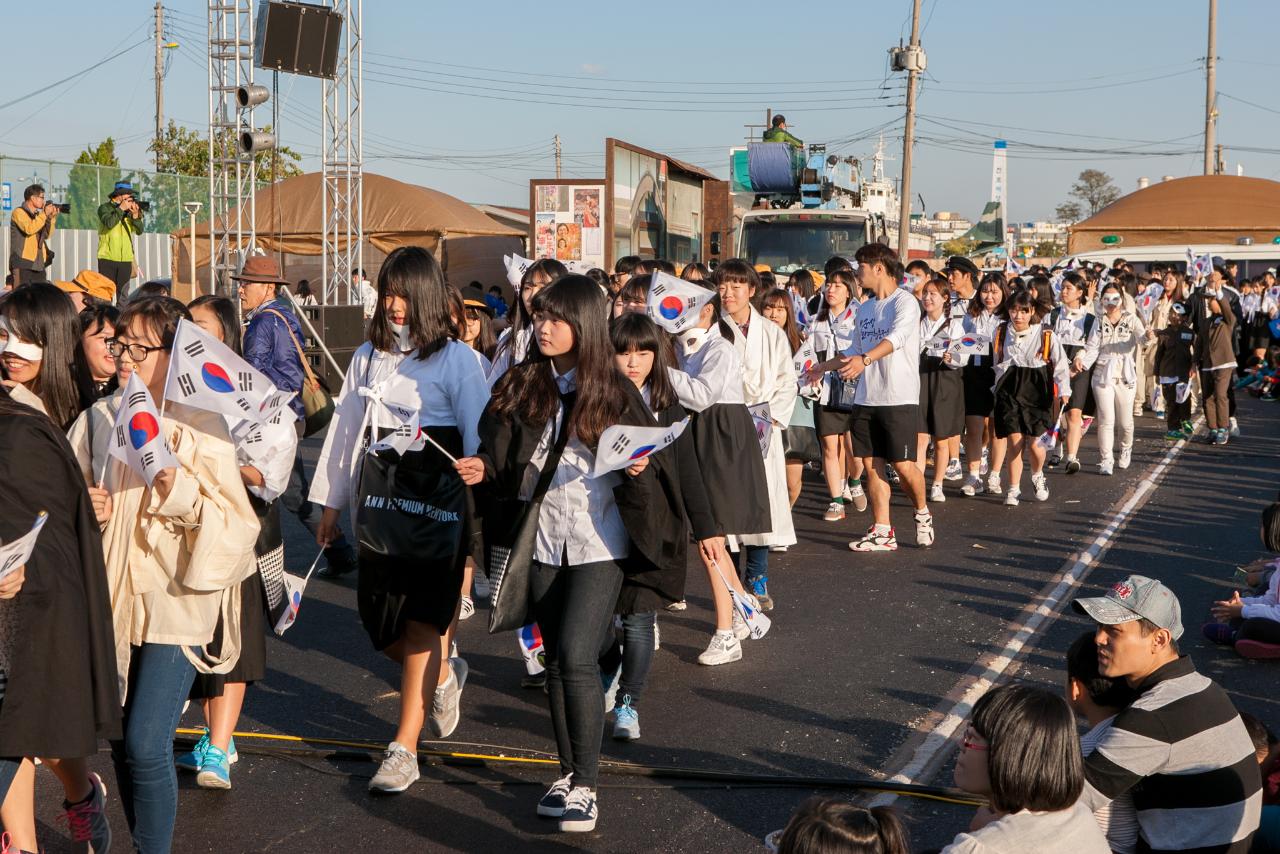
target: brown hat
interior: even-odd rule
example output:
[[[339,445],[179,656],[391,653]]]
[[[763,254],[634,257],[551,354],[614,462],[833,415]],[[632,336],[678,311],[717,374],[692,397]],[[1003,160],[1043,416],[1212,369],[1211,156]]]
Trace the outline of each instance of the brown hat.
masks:
[[[67,293],[82,293],[99,300],[110,302],[114,301],[116,293],[116,286],[113,280],[98,272],[86,269],[79,272],[72,281],[55,281],[56,287]]]
[[[263,255],[253,255],[246,260],[239,274],[231,277],[234,280],[252,282],[280,284],[288,284],[287,280],[282,277],[277,263],[273,258]]]

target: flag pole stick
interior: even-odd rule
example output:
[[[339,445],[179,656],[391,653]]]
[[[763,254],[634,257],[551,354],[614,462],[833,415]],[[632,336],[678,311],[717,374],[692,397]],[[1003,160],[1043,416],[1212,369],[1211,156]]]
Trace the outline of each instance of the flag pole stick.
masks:
[[[450,461],[456,465],[459,460],[437,442],[426,432],[422,430],[421,434],[424,439],[432,445]]]
[[[310,567],[304,578],[304,584],[308,581],[317,567],[320,560],[323,557],[326,547],[322,547]]]

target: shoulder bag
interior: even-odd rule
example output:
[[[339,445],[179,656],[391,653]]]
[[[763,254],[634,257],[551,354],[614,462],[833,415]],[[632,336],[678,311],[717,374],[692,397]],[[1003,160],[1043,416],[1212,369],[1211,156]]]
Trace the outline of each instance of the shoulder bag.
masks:
[[[280,318],[293,342],[304,373],[300,395],[303,404],[305,417],[303,435],[309,437],[319,433],[327,427],[333,416],[335,405],[329,389],[313,372],[306,358],[297,337],[283,315],[274,309],[266,309],[266,313],[271,313]]]

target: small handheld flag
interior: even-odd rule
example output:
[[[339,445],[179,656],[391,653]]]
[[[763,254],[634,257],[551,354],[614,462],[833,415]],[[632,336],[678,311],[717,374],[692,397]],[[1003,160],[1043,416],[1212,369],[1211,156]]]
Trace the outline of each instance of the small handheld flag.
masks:
[[[991,340],[986,336],[981,334],[971,335],[966,334],[952,341],[948,349],[953,356],[970,355],[980,355],[985,354]]]
[[[1177,403],[1181,404],[1186,402],[1191,392],[1191,384],[1188,382],[1180,382],[1175,385],[1175,399]]]
[[[281,636],[295,623],[298,616],[303,595],[306,585],[324,553],[323,547],[314,560],[305,576],[301,578],[286,572],[282,573],[284,596],[278,607],[272,610],[271,616],[274,621],[273,631],[277,636]]]
[[[1092,416],[1086,416],[1082,418],[1081,440],[1085,436],[1094,422],[1095,418]]]
[[[136,373],[131,373],[121,397],[121,404],[117,414],[108,448],[109,454],[121,460],[137,472],[151,486],[157,473],[166,468],[173,468],[178,465],[161,432],[161,420],[150,394]]]
[[[235,418],[261,422],[271,417],[294,397],[293,392],[282,392],[264,375],[224,344],[190,321],[182,319],[177,326],[166,383],[166,398],[183,404]]]
[[[650,427],[627,425],[612,425],[602,432],[597,448],[592,477],[597,478],[609,472],[628,467],[673,443],[684,431],[690,422],[687,417],[667,427]]]
[[[752,416],[753,422],[760,445],[762,455],[767,455],[773,427],[773,421],[771,415],[769,404],[766,402],[752,405],[746,407]]]
[[[715,296],[715,292],[698,284],[684,281],[669,274],[659,271],[654,273],[646,308],[648,315],[660,326],[670,332],[678,334],[696,322],[703,307]]]
[[[1037,445],[1046,450],[1051,450],[1055,447],[1060,438],[1062,421],[1065,410],[1059,414],[1057,422],[1049,429],[1037,439]]]
[[[1007,258],[1005,272],[1015,276],[1021,276],[1026,272],[1027,268],[1014,259],[1011,255]]]
[[[509,283],[518,295],[521,285],[521,281],[524,274],[534,262],[530,259],[524,258],[517,255],[504,255],[504,262]]]
[[[804,375],[819,364],[813,337],[809,336],[801,345],[793,356],[795,368],[802,384],[804,383]]]
[[[545,650],[539,626],[535,623],[530,623],[519,629],[517,633],[518,641],[525,664],[527,673],[531,676],[537,676],[545,671]]]
[[[48,517],[47,512],[41,511],[37,516],[33,525],[29,532],[18,539],[0,548],[0,580],[26,564],[34,550],[37,538]]]
[[[746,624],[752,639],[758,640],[763,638],[768,632],[771,627],[771,620],[761,611],[753,606],[747,598],[736,591],[728,581],[724,568],[717,562],[715,568],[730,595],[734,607],[741,616]]]

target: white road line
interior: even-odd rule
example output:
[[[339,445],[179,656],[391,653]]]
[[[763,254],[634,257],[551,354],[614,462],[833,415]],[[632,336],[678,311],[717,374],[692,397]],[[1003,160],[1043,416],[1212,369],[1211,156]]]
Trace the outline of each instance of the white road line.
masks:
[[[1023,649],[1055,619],[1071,593],[1078,588],[1108,550],[1114,538],[1125,526],[1130,518],[1147,500],[1168,467],[1185,447],[1187,440],[1181,440],[1168,450],[1163,459],[1144,476],[1133,493],[1084,551],[1066,563],[1053,589],[1033,608],[1021,622],[1010,626],[1008,640],[990,660],[980,674],[968,673],[947,695],[961,694],[948,708],[935,710],[935,715],[941,718],[926,735],[904,767],[889,778],[890,782],[913,783],[943,759],[950,744],[971,713],[974,703],[1006,673]],[[870,805],[887,805],[896,801],[897,795],[885,793],[873,799]]]

